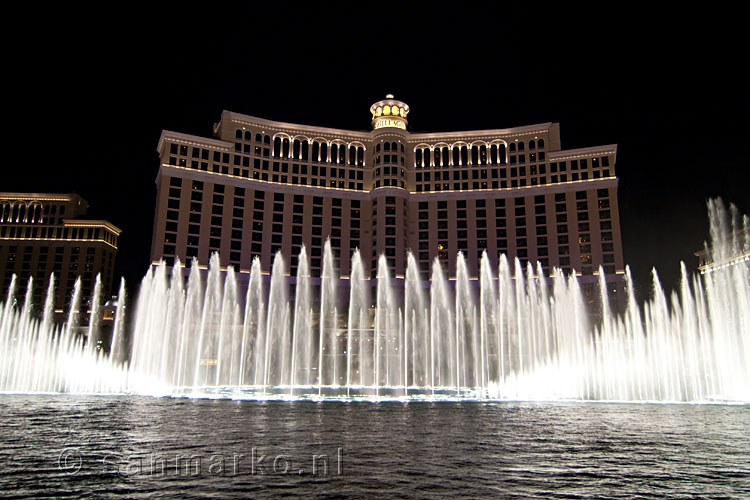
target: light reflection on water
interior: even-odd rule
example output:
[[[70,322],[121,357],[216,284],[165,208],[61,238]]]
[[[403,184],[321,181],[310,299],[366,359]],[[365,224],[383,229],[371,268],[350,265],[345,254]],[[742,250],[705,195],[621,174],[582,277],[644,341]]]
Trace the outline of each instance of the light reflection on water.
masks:
[[[750,407],[721,405],[421,402],[400,403],[278,402],[65,395],[53,396],[0,395],[0,491],[7,496],[68,496],[214,498],[298,496],[381,496],[385,498],[572,497],[740,497],[750,495]]]

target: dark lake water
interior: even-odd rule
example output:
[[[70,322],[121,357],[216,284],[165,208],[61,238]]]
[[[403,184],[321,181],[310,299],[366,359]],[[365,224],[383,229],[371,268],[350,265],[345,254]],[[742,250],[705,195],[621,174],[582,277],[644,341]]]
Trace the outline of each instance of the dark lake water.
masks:
[[[750,498],[750,406],[539,403],[418,403],[262,402],[124,397],[36,396],[0,395],[0,497],[211,498],[329,497],[432,498]]]

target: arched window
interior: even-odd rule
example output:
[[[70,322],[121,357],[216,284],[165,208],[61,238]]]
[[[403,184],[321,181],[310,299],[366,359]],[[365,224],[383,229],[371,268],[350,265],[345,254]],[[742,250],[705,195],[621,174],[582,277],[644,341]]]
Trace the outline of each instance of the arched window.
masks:
[[[396,142],[392,142],[391,145],[391,150],[394,151],[398,151],[398,147]]]
[[[499,163],[502,164],[506,164],[507,160],[507,156],[506,147],[503,143],[498,146],[498,151]]]
[[[529,141],[529,145],[528,149],[531,150],[537,149],[536,148],[536,141],[532,139],[532,140]]]
[[[312,161],[320,161],[320,143],[316,141],[315,140],[312,144]]]
[[[364,166],[364,148],[360,146],[360,147],[357,148],[357,162],[359,166]]]
[[[468,165],[468,161],[469,157],[468,149],[466,146],[462,146],[460,150],[461,156],[461,165]]]
[[[331,159],[333,163],[337,163],[338,153],[338,148],[339,148],[338,144],[334,143],[331,146]]]
[[[303,140],[301,146],[301,158],[304,162],[308,160],[309,148],[309,144],[307,140]]]
[[[285,158],[289,158],[290,148],[289,138],[284,138],[282,142],[282,148],[283,146],[282,155]]]
[[[265,135],[264,138],[264,144],[266,144],[270,145],[271,141],[271,139],[269,135]]]
[[[292,152],[295,159],[299,159],[300,157],[300,141],[296,138],[293,142]]]
[[[237,139],[242,139],[243,135],[243,131],[241,129],[237,129],[235,134]]]
[[[356,165],[357,148],[355,146],[351,146],[348,148],[349,152],[349,159],[348,164],[351,165]]]
[[[482,145],[479,149],[479,153],[480,159],[479,163],[480,165],[484,165],[488,164],[487,146],[486,145]]]
[[[415,158],[416,166],[419,167],[423,167],[423,156],[422,149],[417,149],[415,152]]]
[[[518,144],[517,148],[519,152],[525,150],[525,145],[523,141],[520,141]]]
[[[272,156],[281,156],[281,138],[277,137],[275,137],[273,145]]]
[[[250,131],[245,131],[244,134],[244,139],[247,141],[251,141],[252,139],[252,135]]]
[[[450,151],[448,147],[443,147],[441,148],[442,154],[442,160],[440,164],[442,166],[448,166],[450,163]]]
[[[516,150],[516,145],[515,143],[511,143],[509,146],[509,151],[511,152],[515,152]]]
[[[328,161],[328,147],[327,143],[321,143],[320,152],[320,157],[321,161],[325,162]]]
[[[452,165],[456,166],[460,164],[460,147],[453,147],[452,156]]]
[[[256,133],[255,138],[255,142],[259,143],[263,143],[262,142],[263,139],[261,134],[260,133]]]
[[[379,143],[377,144],[376,145],[376,152],[380,152],[381,150],[381,144]]]
[[[389,142],[385,142],[384,145],[384,151],[390,151],[390,144]]]
[[[542,139],[538,139],[538,148],[542,149],[543,147],[544,149],[544,140]]]
[[[471,163],[474,165],[478,165],[480,164],[479,157],[479,152],[478,147],[475,145],[471,147]]]
[[[498,162],[498,149],[497,145],[491,145],[490,148],[490,163],[495,164],[499,163]]]

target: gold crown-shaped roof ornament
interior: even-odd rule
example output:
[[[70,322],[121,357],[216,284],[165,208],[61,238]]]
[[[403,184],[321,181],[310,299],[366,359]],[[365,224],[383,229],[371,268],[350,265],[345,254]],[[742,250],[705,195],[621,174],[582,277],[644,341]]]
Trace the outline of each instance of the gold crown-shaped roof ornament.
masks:
[[[389,127],[399,128],[405,130],[408,122],[407,117],[410,109],[408,105],[402,101],[396,100],[392,94],[387,94],[386,98],[373,104],[370,108],[372,116],[372,124],[374,129]]]

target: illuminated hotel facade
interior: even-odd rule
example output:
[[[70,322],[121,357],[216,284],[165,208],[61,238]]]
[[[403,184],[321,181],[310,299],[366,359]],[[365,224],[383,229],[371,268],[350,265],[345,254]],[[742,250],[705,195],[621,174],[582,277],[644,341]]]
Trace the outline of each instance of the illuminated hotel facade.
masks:
[[[2,284],[1,297],[6,300],[13,274],[17,275],[16,298],[22,305],[29,279],[33,278],[33,302],[37,308],[42,307],[51,275],[55,276],[55,295],[54,304],[56,320],[64,320],[76,279],[81,278],[81,296],[84,303],[91,298],[97,273],[102,275],[102,300],[108,299],[111,290],[120,229],[106,220],[89,220],[81,219],[88,207],[86,200],[76,194],[19,193],[0,192],[0,280]]]
[[[408,127],[409,106],[390,95],[371,106],[372,131],[355,131],[285,123],[224,111],[213,129],[213,139],[163,130],[158,146],[160,165],[156,180],[157,196],[151,255],[152,262],[196,259],[206,265],[212,252],[219,252],[221,264],[246,273],[256,255],[265,271],[269,271],[276,251],[282,251],[291,277],[296,274],[299,249],[307,246],[313,276],[320,276],[324,242],[330,238],[341,277],[349,275],[351,253],[359,247],[367,275],[375,277],[378,256],[384,254],[396,279],[405,275],[407,249],[414,254],[424,280],[429,279],[430,265],[437,256],[450,277],[455,276],[457,251],[466,256],[470,276],[477,276],[481,254],[485,250],[496,267],[500,252],[524,262],[540,262],[548,274],[553,266],[580,275],[583,283],[595,283],[600,265],[613,285],[621,279],[624,268],[617,198],[616,144],[563,151],[558,123],[488,130],[412,134]]]

